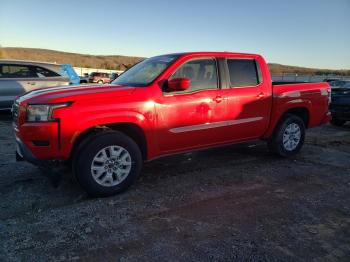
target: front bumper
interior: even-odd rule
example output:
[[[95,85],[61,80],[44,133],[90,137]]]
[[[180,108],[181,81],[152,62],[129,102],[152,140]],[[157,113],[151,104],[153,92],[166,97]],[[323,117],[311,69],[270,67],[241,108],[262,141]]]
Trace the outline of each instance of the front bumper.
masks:
[[[16,138],[16,161],[22,161],[24,160],[28,162],[38,166],[42,165],[43,162],[41,161],[33,155],[33,154],[21,140],[17,137]]]
[[[57,161],[41,160],[40,160],[33,155],[33,154],[23,142],[17,137],[16,138],[16,161],[22,161],[24,160],[38,167],[42,170],[43,174],[49,178],[52,183],[53,186],[56,187],[59,185],[62,177],[61,173],[58,168],[59,164]]]
[[[56,122],[45,122],[41,123],[26,123],[17,126],[14,122],[13,126],[17,144],[20,152],[30,152],[30,154],[25,155],[33,155],[35,159],[44,160],[60,160],[63,158],[60,154],[60,141],[59,124]]]

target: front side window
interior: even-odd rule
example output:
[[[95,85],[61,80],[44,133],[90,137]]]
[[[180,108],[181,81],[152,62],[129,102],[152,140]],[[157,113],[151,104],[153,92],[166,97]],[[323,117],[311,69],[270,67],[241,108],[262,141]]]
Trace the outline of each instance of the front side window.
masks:
[[[164,56],[159,56],[147,59],[135,65],[128,70],[121,74],[117,79],[112,82],[112,84],[126,86],[130,86],[141,87],[150,85],[160,74],[164,72],[165,69],[177,59],[180,55],[162,55]]]
[[[256,61],[253,59],[227,59],[227,63],[228,67],[231,86],[234,87],[255,86],[259,84],[260,83],[259,70],[258,70]]]
[[[211,89],[218,89],[218,81],[216,61],[215,59],[197,59],[193,60],[187,62],[177,69],[170,79],[177,78],[188,78],[190,81],[190,85],[189,89],[184,92],[191,92],[200,90]]]
[[[0,78],[30,78],[37,77],[30,66],[20,65],[4,64],[0,66]]]

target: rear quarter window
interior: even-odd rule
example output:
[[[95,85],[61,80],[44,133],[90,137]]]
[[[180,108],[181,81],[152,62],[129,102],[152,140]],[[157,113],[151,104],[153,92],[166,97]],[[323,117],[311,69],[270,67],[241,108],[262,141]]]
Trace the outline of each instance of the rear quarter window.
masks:
[[[261,74],[260,69],[256,60],[252,59],[227,59],[228,70],[229,72],[230,86],[233,87],[256,86],[261,82]]]
[[[35,73],[36,73],[38,77],[55,77],[60,76],[59,74],[48,69],[41,67],[35,67]]]

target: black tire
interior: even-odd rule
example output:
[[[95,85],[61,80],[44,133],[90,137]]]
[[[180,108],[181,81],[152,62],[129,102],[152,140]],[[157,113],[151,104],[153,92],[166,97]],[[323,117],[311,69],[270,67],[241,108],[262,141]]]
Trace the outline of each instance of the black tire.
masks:
[[[84,143],[82,145],[77,152],[73,160],[73,168],[77,181],[90,196],[97,197],[107,197],[124,191],[134,183],[141,171],[143,161],[141,152],[139,147],[131,138],[120,132],[116,131],[105,131],[92,136]],[[105,186],[98,183],[93,177],[91,167],[94,158],[99,151],[109,146],[115,146],[113,145],[123,147],[129,154],[131,158],[131,169],[127,176],[119,184],[111,186]]]
[[[273,153],[277,154],[283,157],[287,157],[292,156],[298,153],[303,145],[304,144],[305,136],[305,125],[302,119],[299,117],[295,115],[291,114],[286,114],[280,121],[276,127],[273,136],[269,139],[268,144],[269,150]],[[293,123],[297,125],[299,127],[300,131],[300,137],[299,141],[297,145],[294,149],[290,150],[288,150],[285,146],[283,142],[283,136],[285,132],[287,127]]]
[[[332,117],[331,124],[335,126],[342,126],[344,125],[346,121],[338,119],[334,117]]]

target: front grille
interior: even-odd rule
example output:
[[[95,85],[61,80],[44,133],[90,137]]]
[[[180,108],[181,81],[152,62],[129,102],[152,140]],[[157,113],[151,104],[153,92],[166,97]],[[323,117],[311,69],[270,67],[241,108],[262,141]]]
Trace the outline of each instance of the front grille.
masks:
[[[19,104],[17,101],[13,104],[12,109],[12,115],[14,123],[17,123],[18,118],[19,114]]]

